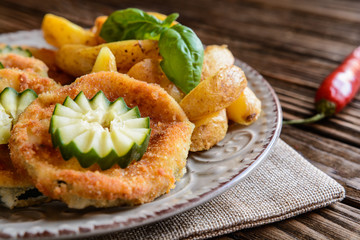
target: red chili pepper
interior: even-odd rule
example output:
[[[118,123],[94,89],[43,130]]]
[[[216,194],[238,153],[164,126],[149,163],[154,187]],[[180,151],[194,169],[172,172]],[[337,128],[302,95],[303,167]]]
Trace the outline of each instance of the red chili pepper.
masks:
[[[332,116],[340,111],[353,99],[360,87],[360,47],[358,47],[343,61],[341,65],[334,70],[331,74],[327,76],[321,84],[316,94],[315,99],[315,106],[318,114],[310,118],[306,119],[292,120],[288,121],[284,121],[284,124],[294,124],[309,123],[317,121],[326,117]]]

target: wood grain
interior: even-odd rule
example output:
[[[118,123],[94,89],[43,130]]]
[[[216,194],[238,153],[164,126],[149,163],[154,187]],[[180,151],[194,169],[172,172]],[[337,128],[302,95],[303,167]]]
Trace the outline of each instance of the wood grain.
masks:
[[[128,0],[92,1],[81,0],[77,1],[64,0],[44,1],[40,4],[34,0],[2,0],[0,4],[0,33],[39,28],[43,15],[49,12],[63,16],[76,23],[86,27],[91,27],[96,16],[108,14],[115,10],[130,7],[136,7],[146,10],[156,11],[168,14],[174,12],[180,13],[179,21],[193,29],[205,44],[227,44],[236,57],[246,62],[257,70],[268,80],[275,90],[281,102],[285,119],[303,118],[311,116],[315,113],[313,101],[316,90],[321,82],[356,46],[360,45],[360,1],[352,0],[305,0],[301,1],[291,0],[268,1],[264,0],[231,0],[217,1],[201,0],[167,1],[155,0],[136,2]],[[346,190],[346,198],[343,202],[290,219],[256,228],[240,231],[215,238],[224,240],[229,239],[360,239],[360,92],[354,99],[340,114],[312,125],[284,126],[281,137],[312,163],[344,186]]]

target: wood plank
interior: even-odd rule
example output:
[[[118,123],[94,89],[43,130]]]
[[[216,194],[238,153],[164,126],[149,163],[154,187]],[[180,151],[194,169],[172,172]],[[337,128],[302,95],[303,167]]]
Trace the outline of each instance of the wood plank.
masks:
[[[28,11],[21,9],[23,8],[18,9],[14,7],[10,7],[5,3],[1,2],[3,3],[0,6],[0,11],[2,15],[1,19],[0,20],[0,32],[12,32],[20,30],[29,29],[39,28],[40,24],[39,20],[36,16],[32,16],[31,13],[33,13]],[[23,20],[26,19],[26,21]]]
[[[308,213],[310,214],[300,216],[297,220],[302,223],[308,226],[312,226],[316,231],[330,239],[341,239],[343,236],[347,236],[348,239],[356,239],[359,235],[344,227],[318,214],[318,210],[313,212]]]
[[[278,228],[286,232],[292,233],[295,237],[300,235],[305,239],[316,239],[323,240],[328,239],[328,237],[318,232],[317,230],[313,229],[305,224],[301,222],[300,222],[295,218],[293,218],[288,221],[283,221],[276,224]]]
[[[328,1],[318,1],[314,2],[310,0],[301,1],[301,3],[297,1],[293,0],[279,0],[277,1],[272,1],[270,6],[276,6],[282,8],[286,8],[288,9],[302,11],[307,13],[311,13],[315,15],[322,16],[326,16],[343,20],[359,23],[360,21],[359,15],[355,9],[360,9],[360,3],[352,1],[348,1],[347,4],[340,4],[336,3],[330,5]],[[260,0],[251,0],[254,2],[266,3],[269,4],[268,1]]]
[[[343,216],[353,220],[353,221],[358,223],[359,224],[360,224],[360,220],[359,222],[360,216],[360,208],[355,208],[351,206],[347,205],[343,203],[338,203],[330,206],[328,208],[342,215]]]
[[[325,208],[321,211],[317,211],[318,214],[325,218],[334,222],[342,227],[347,229],[351,231],[355,234],[359,234],[357,235],[360,236],[360,224],[359,222],[357,223],[352,220],[354,219],[348,218],[341,212],[336,212],[329,208]],[[359,220],[360,216],[360,214],[358,217]]]
[[[285,232],[272,225],[266,225],[262,227],[262,231],[257,231],[258,228],[251,229],[247,229],[233,233],[229,236],[235,239],[250,239],[248,240],[255,239],[293,239],[295,240],[296,238],[292,236],[289,232]]]
[[[348,239],[357,239],[358,234],[360,227],[360,210],[346,205],[342,203],[336,203],[322,209],[317,210],[313,212],[303,214],[297,217],[271,224],[270,227],[266,226],[259,228],[248,229],[239,231],[235,233],[228,234],[225,239],[282,239],[284,232],[285,233],[291,236],[286,236],[286,239],[327,239],[334,239],[334,234],[331,233],[339,228],[340,228],[340,234],[347,234],[352,233],[349,235],[343,235]],[[327,228],[321,230],[321,233],[318,229],[318,225],[312,224],[315,220],[323,228],[324,226],[321,221],[323,218]],[[270,234],[276,230],[277,235],[272,235]],[[218,240],[223,238],[214,238]]]

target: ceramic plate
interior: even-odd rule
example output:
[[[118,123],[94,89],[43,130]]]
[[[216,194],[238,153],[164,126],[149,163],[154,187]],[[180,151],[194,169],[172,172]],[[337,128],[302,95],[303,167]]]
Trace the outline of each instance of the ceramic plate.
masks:
[[[217,196],[243,179],[263,161],[275,143],[280,133],[282,117],[280,105],[274,91],[261,75],[245,63],[237,60],[236,64],[242,68],[247,76],[250,87],[262,102],[262,112],[260,118],[253,125],[244,127],[236,124],[231,124],[224,140],[208,151],[189,155],[186,174],[172,191],[150,203],[135,207],[121,207],[105,209],[88,208],[83,210],[70,209],[60,202],[53,202],[39,206],[12,210],[0,207],[0,237],[10,239],[27,238],[36,236],[41,239],[66,238],[83,237],[128,229],[159,221],[199,205]],[[41,47],[50,47],[43,41],[40,30],[33,30],[0,35],[0,43],[17,44],[23,44]]]

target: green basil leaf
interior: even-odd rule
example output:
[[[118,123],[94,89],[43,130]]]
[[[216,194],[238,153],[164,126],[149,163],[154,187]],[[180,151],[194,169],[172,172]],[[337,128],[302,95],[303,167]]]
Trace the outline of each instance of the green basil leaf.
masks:
[[[196,87],[200,81],[204,52],[202,43],[195,33],[189,28],[180,24],[177,24],[161,33],[159,41],[159,48],[160,54],[163,58],[160,64],[164,72],[169,79],[186,94]]]
[[[109,16],[103,25],[100,34],[101,37],[108,42],[119,41],[123,40],[136,39],[140,40],[145,39],[158,40],[161,33],[168,28],[173,21],[178,17],[178,14],[172,14],[167,17],[164,21],[162,21],[151,15],[141,10],[133,8],[128,8],[128,9],[116,11]]]
[[[2,63],[0,61],[0,69],[4,69],[4,67]]]
[[[162,69],[167,77],[178,87],[185,93],[190,92],[200,81],[203,58],[203,47],[201,42],[194,32],[189,28],[180,24],[170,27],[173,22],[180,16],[176,13],[170,15],[163,21],[141,10],[133,8],[116,11],[110,15],[103,25],[100,34],[103,39],[109,42],[133,39],[141,40],[144,39],[159,40],[159,46],[160,54],[163,58],[161,65]]]
[[[179,14],[178,13],[175,13],[168,15],[166,19],[164,20],[162,24],[163,26],[168,28],[169,27],[170,27],[174,20],[175,21],[179,16]]]

